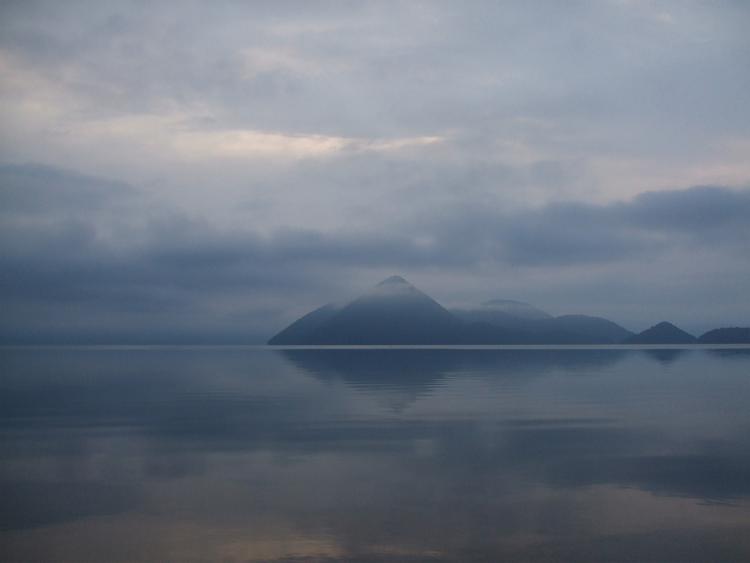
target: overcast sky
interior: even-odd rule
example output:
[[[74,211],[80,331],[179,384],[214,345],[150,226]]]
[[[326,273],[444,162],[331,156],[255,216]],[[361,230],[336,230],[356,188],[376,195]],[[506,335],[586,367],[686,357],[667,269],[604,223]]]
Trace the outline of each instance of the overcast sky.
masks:
[[[744,0],[469,2],[138,2],[4,1],[0,5],[0,334],[4,342],[160,341],[261,342],[309,309],[356,294],[392,274],[401,274],[446,306],[466,306],[497,297],[527,301],[554,314],[581,313],[603,315],[637,332],[665,318],[697,334],[713,326],[750,325],[750,5]]]

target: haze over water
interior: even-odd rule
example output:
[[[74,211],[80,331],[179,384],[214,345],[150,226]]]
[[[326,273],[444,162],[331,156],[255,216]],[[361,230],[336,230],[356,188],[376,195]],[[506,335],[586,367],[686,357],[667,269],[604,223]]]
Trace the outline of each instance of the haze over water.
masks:
[[[677,561],[745,561],[750,559],[750,349],[421,349],[109,348],[7,348],[0,350],[0,559],[10,561]]]

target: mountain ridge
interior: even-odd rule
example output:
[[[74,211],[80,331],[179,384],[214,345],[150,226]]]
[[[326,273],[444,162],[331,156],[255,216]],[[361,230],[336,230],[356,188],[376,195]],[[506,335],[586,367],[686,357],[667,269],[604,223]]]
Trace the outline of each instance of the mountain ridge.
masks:
[[[405,344],[550,344],[613,343],[633,334],[622,327],[606,319],[581,315],[566,315],[555,317],[527,303],[504,299],[497,299],[485,302],[476,310],[449,310],[400,276],[392,276],[383,280],[361,295],[343,306],[325,305],[304,315],[279,332],[267,342],[271,345]]]
[[[750,328],[731,328],[710,330],[699,339],[665,320],[637,334],[606,318],[579,314],[554,316],[528,303],[506,299],[495,299],[486,301],[474,309],[448,309],[400,276],[394,275],[383,280],[358,297],[344,304],[327,304],[304,315],[280,331],[268,341],[268,345],[495,345],[548,344],[552,345],[621,344],[750,343]]]
[[[698,338],[698,342],[704,344],[750,344],[750,327],[724,327],[710,330],[703,334]]]

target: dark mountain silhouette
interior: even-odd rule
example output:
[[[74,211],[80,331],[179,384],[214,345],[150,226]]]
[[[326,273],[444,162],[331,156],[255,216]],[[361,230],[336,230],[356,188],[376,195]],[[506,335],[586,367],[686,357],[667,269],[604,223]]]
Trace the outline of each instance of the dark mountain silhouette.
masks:
[[[452,309],[452,313],[465,323],[462,338],[465,342],[476,344],[493,344],[497,343],[514,344],[522,344],[539,338],[538,329],[534,320],[552,318],[549,314],[525,303],[500,299],[486,302],[476,309]]]
[[[547,319],[530,320],[508,318],[477,322],[468,322],[472,315],[460,315],[467,323],[464,329],[463,342],[475,344],[617,344],[634,334],[607,319],[582,315],[568,315]]]
[[[326,305],[302,317],[274,336],[268,343],[274,345],[436,344],[563,344],[618,343],[631,336],[631,332],[606,319],[581,315],[569,315],[554,317],[530,304],[508,300],[495,300],[487,302],[477,309],[449,311],[399,276],[394,276],[383,281],[367,293],[344,306]]]
[[[619,343],[634,334],[605,318],[582,315],[568,315],[553,317],[548,313],[526,303],[507,300],[494,300],[485,303],[477,309],[458,309],[450,311],[472,326],[467,327],[467,339],[474,343],[543,344],[608,344]]]
[[[594,343],[609,344],[620,343],[633,335],[633,333],[613,322],[604,318],[584,315],[566,315],[539,322],[555,328],[559,333],[568,335],[568,340],[559,343]]]
[[[303,343],[320,327],[333,317],[337,313],[339,309],[331,304],[327,304],[303,316],[284,329],[270,340],[268,344],[291,343]]]
[[[320,345],[341,344],[444,344],[455,343],[460,336],[462,325],[461,321],[435,301],[399,276],[393,276],[381,282],[370,291],[339,309],[329,306],[316,310],[289,326],[270,340],[268,344],[316,344]]]
[[[680,344],[695,343],[698,339],[669,322],[663,321],[642,332],[627,339],[625,343],[636,344]]]
[[[720,328],[708,331],[699,337],[698,342],[708,344],[750,344],[750,327],[730,327],[726,328]]]

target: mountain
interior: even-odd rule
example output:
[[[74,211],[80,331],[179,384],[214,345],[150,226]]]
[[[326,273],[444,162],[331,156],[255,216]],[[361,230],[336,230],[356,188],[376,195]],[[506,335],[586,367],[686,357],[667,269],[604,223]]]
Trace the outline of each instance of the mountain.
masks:
[[[549,343],[572,344],[617,344],[628,338],[632,337],[633,333],[619,325],[605,318],[585,315],[564,315],[551,319],[539,321],[540,326],[545,326],[555,331],[558,342],[549,342]]]
[[[279,345],[313,344],[318,345],[343,344],[347,345],[366,344],[446,344],[460,341],[462,322],[434,300],[416,288],[400,276],[393,276],[378,284],[370,291],[341,308],[337,309],[330,305],[316,310],[297,321],[272,338],[268,344]]]
[[[555,317],[527,303],[507,300],[495,300],[484,303],[478,309],[449,311],[430,297],[399,276],[393,276],[378,284],[368,292],[344,306],[325,305],[300,318],[270,339],[268,344],[281,345],[456,344],[599,344],[619,343],[633,333],[606,319],[581,315],[569,315]]]
[[[484,323],[517,331],[527,331],[528,321],[551,319],[551,315],[527,303],[516,301],[500,299],[495,299],[481,304],[477,309],[452,309],[451,312],[467,323]]]
[[[727,328],[720,328],[708,331],[699,337],[698,342],[708,344],[750,344],[750,327],[731,327]]]
[[[303,343],[319,328],[332,318],[340,309],[331,304],[327,304],[305,315],[291,324],[269,340],[268,344]]]
[[[624,343],[635,344],[681,344],[694,343],[698,340],[693,336],[672,324],[665,321],[659,323],[644,331],[627,339]]]
[[[505,300],[496,300],[485,303],[478,309],[463,309],[450,311],[469,325],[466,338],[473,343],[534,344],[609,344],[620,343],[634,333],[605,318],[582,315],[566,315],[555,317],[531,305],[521,302]]]

